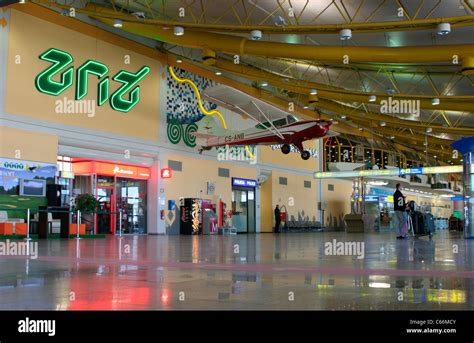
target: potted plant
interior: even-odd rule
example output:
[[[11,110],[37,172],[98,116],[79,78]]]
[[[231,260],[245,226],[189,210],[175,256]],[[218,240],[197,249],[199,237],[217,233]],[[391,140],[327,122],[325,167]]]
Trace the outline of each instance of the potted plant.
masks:
[[[87,194],[82,194],[76,197],[75,208],[81,212],[81,223],[86,224],[87,230],[85,231],[92,231],[94,227],[94,216],[99,206],[99,202],[93,195]]]

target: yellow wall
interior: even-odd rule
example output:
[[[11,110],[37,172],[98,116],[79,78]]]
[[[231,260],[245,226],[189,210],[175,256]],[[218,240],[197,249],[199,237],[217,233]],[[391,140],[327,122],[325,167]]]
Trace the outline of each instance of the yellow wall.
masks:
[[[158,139],[159,111],[159,62],[155,60],[81,33],[48,22],[12,9],[10,25],[5,110],[9,113],[27,116],[42,120],[98,130],[155,141]],[[88,59],[96,60],[108,65],[110,79],[120,70],[135,72],[147,64],[151,69],[150,73],[140,81],[140,101],[129,113],[123,113],[113,110],[108,103],[96,108],[96,117],[89,118],[86,114],[55,114],[55,101],[67,98],[73,100],[76,82],[68,89],[58,96],[52,96],[41,93],[35,88],[35,77],[52,64],[37,57],[47,50],[53,47],[67,52],[73,56],[75,71]],[[83,99],[91,99],[96,100],[97,80],[96,76],[89,76],[89,94]],[[122,83],[110,80],[110,95],[114,92]],[[130,55],[130,64],[125,64],[125,55]],[[15,63],[17,57],[21,58],[21,64]]]
[[[9,128],[0,126],[0,157],[17,159],[33,161],[56,164],[57,158],[57,154],[58,140],[57,136],[41,133]]]
[[[344,228],[344,224],[343,217],[351,212],[350,200],[352,193],[352,185],[351,181],[330,179],[330,180],[322,180],[323,194],[323,198],[322,202],[327,204],[327,207],[324,213],[324,226],[336,228]],[[334,185],[334,191],[328,191],[328,184]]]
[[[252,179],[256,179],[256,172],[255,168],[240,166],[230,163],[209,160],[205,160],[179,155],[168,154],[166,157],[166,165],[168,160],[182,161],[182,171],[172,171],[172,178],[163,180],[166,194],[166,200],[175,200],[177,204],[180,197],[197,197],[214,200],[217,205],[220,194],[227,206],[227,210],[231,210],[232,184],[232,177],[236,177]],[[218,167],[230,169],[230,178],[218,177]],[[207,195],[207,181],[215,182],[215,196]]]
[[[287,219],[291,221],[291,215],[293,215],[296,221],[301,220],[306,217],[309,217],[309,220],[313,220],[313,215],[317,221],[317,205],[316,196],[317,192],[315,180],[308,176],[297,175],[293,174],[276,171],[272,171],[272,195],[273,201],[272,208],[274,209],[276,204],[285,205],[287,212]],[[279,185],[279,177],[287,177],[288,185]],[[311,188],[304,188],[304,180],[311,181]],[[294,201],[293,206],[290,204]]]
[[[272,183],[271,179],[263,183],[260,189],[260,208],[261,228],[260,232],[273,232],[272,228],[274,225],[273,211],[274,207],[273,205],[272,188]]]

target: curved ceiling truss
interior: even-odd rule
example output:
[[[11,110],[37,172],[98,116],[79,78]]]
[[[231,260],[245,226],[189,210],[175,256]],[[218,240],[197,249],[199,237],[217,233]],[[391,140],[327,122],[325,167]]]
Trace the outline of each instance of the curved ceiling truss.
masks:
[[[240,82],[260,88],[262,80],[269,84],[261,89],[280,102],[293,102],[317,116],[324,116],[371,133],[383,140],[390,140],[410,147],[422,154],[436,154],[442,160],[452,164],[450,142],[463,136],[474,135],[474,45],[472,44],[474,17],[469,0],[451,1],[413,1],[275,0],[202,0],[157,1],[145,0],[131,2],[126,0],[98,1],[74,0],[66,5],[56,1],[34,0],[37,4],[64,11],[74,7],[76,12],[112,26],[117,18],[123,21],[121,30],[158,41],[160,49],[188,62],[221,73]],[[384,110],[383,103],[414,105],[409,113]],[[449,35],[437,35],[439,23],[449,23],[452,31]],[[349,40],[339,40],[340,29],[351,29],[353,37]],[[262,40],[254,40],[249,37],[252,30],[261,30]],[[184,35],[174,35],[173,27],[180,25],[184,30]]]

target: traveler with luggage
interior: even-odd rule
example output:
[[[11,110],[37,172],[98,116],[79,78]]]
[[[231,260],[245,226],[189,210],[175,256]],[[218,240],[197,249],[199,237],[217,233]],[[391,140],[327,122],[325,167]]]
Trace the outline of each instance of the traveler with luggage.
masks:
[[[399,182],[396,185],[396,190],[393,195],[394,199],[395,223],[397,231],[397,239],[402,239],[406,238],[407,232],[407,223],[408,219],[406,209],[406,197],[401,193],[402,188]]]

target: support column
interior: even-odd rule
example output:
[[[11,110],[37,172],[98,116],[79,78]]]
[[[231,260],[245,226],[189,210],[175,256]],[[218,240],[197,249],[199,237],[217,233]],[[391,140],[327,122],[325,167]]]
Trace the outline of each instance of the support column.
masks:
[[[464,237],[468,239],[474,238],[474,137],[465,137],[451,144],[452,147],[460,152],[463,156],[463,211],[464,233]]]

